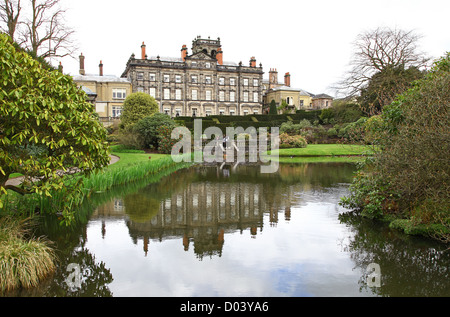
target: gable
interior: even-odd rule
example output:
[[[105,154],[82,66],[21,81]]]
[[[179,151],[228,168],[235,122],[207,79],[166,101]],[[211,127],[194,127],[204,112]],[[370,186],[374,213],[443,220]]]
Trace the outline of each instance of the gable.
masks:
[[[207,54],[203,52],[198,52],[194,54],[186,57],[186,59],[197,60],[215,61],[216,61],[216,59]]]

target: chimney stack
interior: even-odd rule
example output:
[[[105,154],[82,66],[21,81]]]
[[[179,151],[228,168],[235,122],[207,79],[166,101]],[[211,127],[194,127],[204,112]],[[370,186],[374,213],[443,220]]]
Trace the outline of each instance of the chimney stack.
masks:
[[[147,59],[146,50],[146,46],[144,42],[143,42],[141,46],[141,59]]]
[[[288,71],[285,75],[285,86],[291,87],[290,86],[290,75]]]
[[[256,67],[256,61],[255,57],[251,57],[250,62],[250,67]]]
[[[273,68],[271,68],[269,72],[269,89],[271,89],[275,87],[278,83],[278,74],[277,69]]]
[[[84,76],[85,74],[85,58],[81,52],[81,55],[79,56],[80,68],[79,73]]]
[[[99,68],[99,75],[102,76],[103,76],[103,65],[102,61],[100,61]]]
[[[219,65],[223,65],[223,52],[220,46],[217,52],[216,57],[216,58],[218,62]]]
[[[187,54],[187,46],[185,45],[183,45],[181,51],[181,57],[183,61],[184,62],[186,58]]]

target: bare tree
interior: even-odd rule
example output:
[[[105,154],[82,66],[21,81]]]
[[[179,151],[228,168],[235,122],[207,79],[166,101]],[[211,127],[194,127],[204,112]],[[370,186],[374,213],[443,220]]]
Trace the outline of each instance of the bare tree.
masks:
[[[68,27],[64,25],[64,17],[65,11],[59,7],[60,0],[29,0],[30,8],[30,12],[25,22],[25,26],[22,31],[23,40],[27,49],[38,57],[48,58],[51,57],[64,57],[72,54],[75,49],[71,37],[74,31]]]
[[[16,0],[3,0],[0,4],[0,20],[7,26],[3,27],[0,27],[0,31],[1,30],[6,33],[14,40],[15,35],[19,22],[19,18],[21,10],[21,5],[20,0],[14,1]]]
[[[350,69],[342,81],[339,82],[336,87],[337,91],[349,96],[355,96],[363,89],[367,87],[368,83],[374,74],[389,68],[396,68],[401,67],[405,68],[414,67],[420,69],[428,65],[429,59],[423,53],[418,51],[418,42],[421,37],[413,32],[387,28],[377,28],[377,29],[365,32],[359,35],[354,43],[355,52],[350,65]]]

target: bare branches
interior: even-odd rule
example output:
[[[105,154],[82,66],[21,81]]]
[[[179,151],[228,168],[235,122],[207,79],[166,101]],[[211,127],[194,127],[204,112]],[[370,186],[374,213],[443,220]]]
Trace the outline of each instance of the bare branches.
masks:
[[[417,44],[421,37],[412,31],[407,31],[385,28],[377,28],[377,29],[365,32],[359,35],[356,39],[353,45],[355,50],[350,66],[351,67],[345,78],[337,84],[336,89],[348,96],[356,96],[362,89],[366,87],[369,81],[375,73],[380,72],[388,68],[394,68],[401,67],[405,68],[414,67],[420,69],[427,65],[430,59],[425,57],[424,53],[418,52]]]
[[[4,21],[3,22],[7,27],[0,27],[0,29],[6,33],[14,40],[15,33],[19,22],[19,18],[20,14],[22,8],[21,7],[20,0],[15,1],[13,0],[3,0],[0,4],[0,21]]]
[[[64,18],[66,11],[60,7],[60,0],[22,0],[23,8],[21,5],[21,0],[4,0],[0,5],[0,17],[6,26],[4,29],[16,41],[35,56],[45,58],[71,56],[75,50],[72,38],[74,31],[65,25]],[[17,31],[19,35],[18,39],[13,37]]]

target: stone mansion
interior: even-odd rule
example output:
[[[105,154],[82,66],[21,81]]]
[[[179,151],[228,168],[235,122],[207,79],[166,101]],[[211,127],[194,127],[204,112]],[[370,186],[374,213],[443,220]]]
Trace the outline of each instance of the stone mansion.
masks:
[[[197,37],[192,43],[192,50],[190,55],[186,46],[182,46],[180,56],[175,58],[171,57],[148,57],[146,53],[146,47],[143,42],[141,49],[141,58],[137,58],[134,54],[129,59],[122,77],[127,79],[131,82],[134,92],[144,92],[154,96],[160,107],[160,111],[172,116],[204,116],[221,114],[226,115],[262,114],[262,98],[263,94],[262,87],[263,74],[262,65],[257,68],[255,57],[250,58],[249,64],[245,66],[240,62],[239,64],[223,61],[223,55],[220,40],[204,39]]]
[[[95,105],[100,118],[106,119],[120,117],[123,103],[127,95],[133,92],[144,92],[154,97],[158,104],[161,112],[173,117],[182,116],[237,115],[260,114],[266,113],[268,104],[274,98],[279,105],[282,98],[289,100],[293,110],[299,110],[303,104],[305,110],[312,110],[315,99],[314,94],[294,93],[298,91],[290,87],[290,79],[281,84],[273,80],[273,69],[270,73],[270,86],[263,79],[264,72],[261,64],[257,65],[255,57],[250,57],[248,64],[224,61],[220,38],[214,39],[204,39],[199,36],[192,41],[191,53],[186,45],[182,45],[179,56],[175,57],[147,56],[147,46],[142,42],[140,59],[133,53],[128,61],[121,77],[103,75],[103,63],[99,64],[99,75],[86,75],[84,68],[84,56],[80,55],[80,74],[74,77],[74,81],[86,91],[90,99]],[[289,96],[285,98],[279,91],[289,90]],[[332,97],[326,96],[330,98],[330,102],[323,103],[323,105],[331,104]]]

